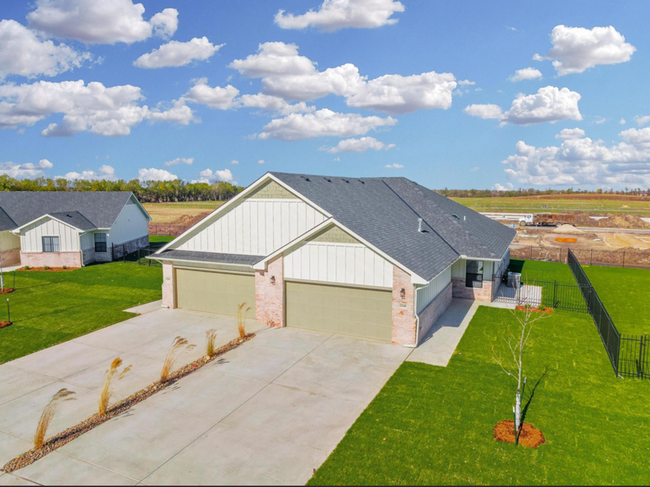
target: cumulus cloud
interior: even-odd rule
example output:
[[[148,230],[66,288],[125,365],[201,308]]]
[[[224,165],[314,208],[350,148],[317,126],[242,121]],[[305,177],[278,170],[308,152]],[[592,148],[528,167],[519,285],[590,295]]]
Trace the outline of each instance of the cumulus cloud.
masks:
[[[171,37],[178,28],[178,11],[173,8],[167,8],[151,17],[149,21],[142,18],[146,8],[140,3],[135,4],[130,0],[113,0],[107,1],[85,0],[36,0],[36,9],[26,15],[30,27],[42,31],[55,37],[75,39],[88,44],[114,44],[118,42],[131,43],[144,40],[154,35],[165,38]]]
[[[281,114],[286,115],[292,113],[311,112],[315,110],[315,106],[309,106],[304,102],[302,102],[291,104],[282,98],[270,95],[260,93],[258,94],[247,94],[243,95],[237,100],[238,106],[250,108],[258,108],[264,110],[276,111]]]
[[[237,160],[231,160],[230,164],[233,165],[238,165],[239,163],[239,161]]]
[[[260,45],[257,53],[232,62],[229,67],[236,69],[244,76],[262,79],[262,93],[290,101],[310,101],[332,94],[344,97],[348,106],[369,109],[390,114],[401,114],[423,109],[448,109],[451,105],[453,92],[459,84],[453,74],[430,72],[407,76],[392,74],[369,80],[360,74],[357,66],[349,63],[319,71],[313,61],[306,57],[299,55],[297,45],[278,42],[271,42]],[[474,83],[464,79],[460,84]]]
[[[45,176],[44,169],[50,169],[54,166],[48,159],[41,159],[38,164],[30,163],[19,164],[12,162],[0,162],[0,174],[9,176],[10,177],[18,179],[25,178],[36,178]]]
[[[507,185],[505,186],[499,183],[497,183],[492,186],[492,190],[497,191],[508,191],[508,190],[513,188],[513,187],[512,183],[507,183]]]
[[[92,55],[86,51],[82,53],[64,44],[56,44],[52,41],[41,39],[36,33],[17,22],[10,20],[0,20],[0,59],[0,81],[10,75],[17,75],[31,78],[42,75],[47,76],[53,76],[80,66],[86,61],[92,59]]]
[[[196,81],[194,85],[181,99],[189,101],[199,104],[205,105],[212,109],[227,110],[231,108],[235,105],[235,99],[239,93],[239,90],[231,85],[224,87],[209,87],[207,78],[201,78]]]
[[[112,166],[106,165],[102,165],[98,171],[90,170],[85,170],[80,173],[78,172],[69,172],[62,176],[56,176],[55,179],[59,179],[61,178],[69,180],[115,180],[115,170]]]
[[[262,133],[257,136],[262,139],[273,138],[288,141],[298,140],[324,136],[347,137],[363,135],[371,130],[394,125],[398,121],[390,117],[384,118],[376,116],[364,117],[358,114],[348,114],[335,112],[328,109],[322,109],[313,113],[303,114],[291,114],[283,118],[273,120],[264,127]]]
[[[631,185],[650,186],[650,127],[640,129],[635,128],[622,131],[619,135],[622,141],[609,147],[601,140],[594,140],[584,136],[564,138],[560,146],[540,147],[529,145],[522,141],[517,142],[515,154],[510,156],[504,161],[506,176],[519,183],[539,186],[556,185]]]
[[[138,174],[138,179],[140,182],[157,181],[171,181],[176,180],[179,178],[174,174],[164,169],[150,168],[140,168]]]
[[[214,45],[205,36],[201,38],[194,38],[187,42],[171,41],[148,53],[142,55],[133,63],[136,67],[151,69],[167,67],[177,67],[186,65],[198,60],[207,60],[226,44]]]
[[[398,163],[394,163],[392,164],[388,164],[384,166],[385,168],[394,169],[400,169],[404,167],[404,166]]]
[[[598,65],[616,64],[629,61],[636,48],[631,44],[625,42],[625,38],[612,26],[589,29],[578,27],[570,27],[559,25],[553,29],[550,37],[553,46],[545,56],[535,55],[533,59],[540,61],[545,60],[552,60],[554,67],[560,76],[575,73],[581,73]]]
[[[569,139],[581,138],[585,136],[585,131],[579,128],[575,128],[573,129],[564,129],[558,134],[556,134],[555,138],[564,140]]]
[[[199,182],[207,183],[211,183],[216,181],[233,182],[233,175],[230,169],[217,170],[205,169],[199,173]]]
[[[191,120],[191,110],[181,101],[174,102],[174,106],[168,110],[157,108],[152,109],[139,103],[144,98],[139,87],[128,85],[108,87],[99,82],[91,82],[86,85],[83,80],[54,83],[44,81],[18,85],[10,84],[0,85],[0,129],[15,128],[25,125],[29,126],[54,114],[63,114],[62,122],[49,124],[41,133],[46,136],[69,136],[79,132],[86,131],[105,136],[121,136],[129,134],[132,127],[147,119],[154,121],[168,121],[185,124]]]
[[[542,77],[542,73],[538,69],[530,67],[517,70],[514,75],[509,78],[510,81],[515,82],[520,82],[518,81],[537,79]]]
[[[164,165],[165,167],[169,167],[182,164],[188,165],[192,165],[193,164],[195,159],[193,157],[189,158],[179,158],[181,157],[165,162]]]
[[[646,115],[648,116],[636,116],[634,117],[634,121],[639,125],[637,126],[642,126],[650,122],[650,115]]]
[[[311,10],[301,15],[285,14],[284,10],[280,10],[275,17],[275,24],[284,29],[304,29],[308,27],[313,27],[326,32],[331,32],[346,28],[374,28],[397,23],[399,19],[393,18],[393,14],[405,11],[404,5],[395,0],[324,0],[317,10]]]
[[[266,163],[266,161],[262,159],[261,159],[257,161],[258,163],[258,164],[262,165]]]
[[[365,152],[370,149],[377,151],[384,150],[389,150],[396,147],[395,143],[387,145],[380,141],[372,137],[362,137],[357,139],[353,138],[340,141],[336,147],[324,147],[320,150],[327,150],[327,152],[332,153],[348,152],[361,153]]]
[[[518,94],[508,111],[504,113],[498,105],[490,104],[474,104],[465,108],[465,112],[470,115],[486,119],[498,119],[505,123],[511,123],[519,125],[527,125],[548,122],[552,123],[564,120],[583,120],[578,105],[581,95],[566,88],[559,89],[553,86],[547,86],[539,89],[537,93],[529,95]]]

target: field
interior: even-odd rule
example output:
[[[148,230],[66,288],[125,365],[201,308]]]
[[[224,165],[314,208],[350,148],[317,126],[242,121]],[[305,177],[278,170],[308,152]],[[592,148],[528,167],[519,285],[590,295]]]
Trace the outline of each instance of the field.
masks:
[[[105,264],[93,265],[70,271],[58,272],[17,271],[15,282],[16,291],[8,295],[10,301],[12,326],[0,329],[0,363],[5,362],[74,338],[135,316],[122,310],[159,299],[161,295],[162,272],[160,268],[127,263],[114,262]],[[13,287],[13,273],[5,273],[5,285]],[[1,306],[0,311],[0,321],[6,320],[6,306]]]
[[[515,384],[494,361],[494,349],[505,357],[510,353],[502,338],[514,319],[508,310],[479,307],[447,368],[405,362],[354,424],[334,451],[310,481],[312,485],[647,485],[650,481],[647,459],[650,433],[650,410],[647,406],[650,381],[622,380],[615,377],[601,341],[589,315],[557,311],[534,325],[525,360],[525,374],[529,383],[523,399],[526,422],[540,429],[547,442],[535,449],[497,442],[493,438],[493,427],[499,421],[512,419]]]
[[[152,218],[154,223],[183,223],[183,216],[194,217],[204,213],[213,211],[225,203],[225,201],[199,201],[197,202],[161,203],[145,203],[143,205]]]
[[[453,198],[454,201],[478,211],[498,210],[520,212],[526,212],[530,211],[543,212],[578,211],[599,213],[616,212],[633,213],[639,216],[650,216],[650,198],[644,197],[625,196],[621,199],[607,195],[599,195],[595,197],[582,195],[565,195],[561,197],[553,195],[550,196],[520,197]]]

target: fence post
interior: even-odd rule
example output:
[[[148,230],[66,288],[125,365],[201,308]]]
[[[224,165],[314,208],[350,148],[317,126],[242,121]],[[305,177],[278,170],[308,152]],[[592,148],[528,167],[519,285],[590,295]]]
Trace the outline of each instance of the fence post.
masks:
[[[644,368],[643,370],[644,364],[643,358],[644,352],[644,339],[645,335],[640,335],[639,358],[637,366],[637,377],[639,378],[643,378],[644,374]]]
[[[590,263],[590,265],[593,265],[593,247],[591,250]]]
[[[625,250],[623,250],[623,258],[622,267],[625,267]]]
[[[552,307],[555,308],[557,304],[556,298],[557,286],[557,280],[554,281],[553,299],[553,303]]]

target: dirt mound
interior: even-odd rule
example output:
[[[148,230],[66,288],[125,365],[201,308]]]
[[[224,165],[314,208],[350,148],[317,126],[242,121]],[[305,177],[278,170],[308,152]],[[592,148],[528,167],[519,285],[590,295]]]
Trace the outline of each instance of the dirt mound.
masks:
[[[642,220],[637,215],[631,214],[617,214],[613,215],[608,215],[608,217],[599,221],[599,227],[624,228],[650,228],[650,224]]]
[[[560,226],[553,230],[553,233],[568,234],[580,234],[585,233],[581,230],[580,230],[573,226],[568,224],[564,224]]]
[[[542,432],[533,426],[527,423],[523,423],[519,437],[519,445],[536,448],[545,442],[545,438]],[[514,421],[510,420],[498,422],[494,429],[494,438],[498,441],[502,442],[515,443],[514,425]]]
[[[178,218],[169,224],[180,225],[184,225],[191,226],[197,223],[202,220],[212,212],[204,212],[197,215],[183,215]]]

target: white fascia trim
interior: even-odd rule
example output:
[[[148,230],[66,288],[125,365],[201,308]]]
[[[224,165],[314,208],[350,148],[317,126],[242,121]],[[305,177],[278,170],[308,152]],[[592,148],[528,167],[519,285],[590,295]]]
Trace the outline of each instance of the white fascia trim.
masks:
[[[485,261],[495,262],[499,262],[503,259],[485,258],[475,257],[471,257],[464,255],[460,255],[460,259],[468,260]]]
[[[88,231],[93,231],[91,230],[83,231],[83,230],[67,222],[61,220],[48,214],[45,214],[11,231],[16,235],[20,235],[22,229],[28,226],[47,218],[57,221],[62,224],[74,229],[80,232],[84,233]]]
[[[212,262],[183,259],[164,257],[156,257],[156,254],[152,254],[152,255],[144,257],[152,260],[162,261],[166,261],[182,263],[190,263],[206,265],[232,266],[241,267],[252,267],[251,265],[247,264],[224,263],[220,262]]]
[[[268,179],[271,179],[292,193],[297,195],[301,199],[315,208],[329,218],[331,215],[299,193],[295,190],[278,179],[271,174],[267,172],[250,185],[243,191],[220,207],[215,210],[203,219],[157,251],[154,255],[161,253],[166,250],[172,245],[179,242],[180,240],[201,227],[213,221],[214,217],[223,213],[237,202],[262,184]]]

